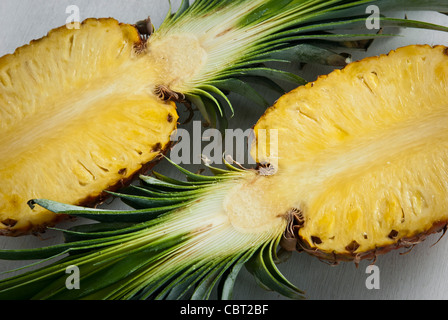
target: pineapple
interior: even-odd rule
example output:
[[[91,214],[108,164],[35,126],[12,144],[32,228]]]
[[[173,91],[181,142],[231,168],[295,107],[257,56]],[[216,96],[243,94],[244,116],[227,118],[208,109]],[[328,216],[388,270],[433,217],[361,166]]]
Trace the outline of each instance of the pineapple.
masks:
[[[169,148],[171,135],[178,126],[177,104],[194,105],[202,113],[205,123],[217,127],[225,127],[227,116],[233,112],[233,106],[224,92],[238,92],[267,108],[268,104],[249,84],[255,79],[279,91],[278,81],[290,81],[297,85],[305,84],[305,80],[294,74],[268,66],[273,62],[316,62],[336,67],[345,66],[351,58],[341,50],[363,45],[369,40],[390,35],[377,33],[345,34],[340,30],[365,28],[366,19],[365,9],[368,4],[377,5],[383,12],[402,7],[402,1],[340,1],[265,0],[213,1],[198,0],[191,5],[184,0],[176,13],[169,14],[158,30],[154,32],[150,23],[123,24],[113,19],[86,19],[78,30],[64,27],[53,30],[45,37],[19,49],[13,54],[0,58],[0,177],[2,184],[0,191],[0,234],[14,236],[43,231],[66,217],[38,207],[31,211],[26,203],[32,198],[45,198],[74,205],[94,206],[102,202],[109,193],[127,185],[135,177],[151,168]],[[443,30],[447,28],[417,21],[381,17],[381,27],[405,26]],[[430,9],[445,10],[447,6],[434,1],[414,4],[411,9]]]
[[[134,209],[125,210],[91,209],[53,201],[49,199],[34,199],[29,205],[46,208],[54,213],[88,218],[97,222],[64,230],[65,243],[38,249],[0,251],[0,259],[46,259],[70,255],[54,263],[0,282],[0,299],[208,299],[215,285],[219,285],[220,298],[230,300],[236,277],[244,265],[264,286],[293,299],[303,299],[304,293],[281,275],[275,263],[279,261],[279,247],[289,251],[305,252],[334,263],[341,261],[361,261],[400,247],[414,244],[432,233],[445,230],[448,223],[448,170],[448,130],[446,126],[448,87],[448,47],[415,45],[401,48],[384,55],[356,62],[284,95],[263,115],[254,128],[257,140],[251,149],[259,164],[255,169],[244,169],[227,161],[225,169],[205,164],[214,175],[193,174],[168,159],[187,179],[182,182],[155,172],[154,176],[140,175],[142,185],[132,185],[114,194]],[[79,266],[82,277],[80,290],[69,290],[65,287],[66,267]]]
[[[2,186],[0,190],[0,234],[15,235],[43,230],[44,226],[53,224],[61,218],[46,210],[29,211],[27,200],[38,196],[76,204],[94,204],[105,196],[104,190],[116,190],[132,179],[136,172],[143,172],[170,143],[170,136],[177,125],[177,112],[173,102],[162,101],[145,90],[154,68],[149,57],[139,55],[135,48],[144,45],[136,29],[132,26],[120,24],[112,19],[89,19],[83,23],[81,29],[75,31],[62,27],[51,32],[47,37],[17,50],[14,54],[3,57],[0,61],[0,137],[0,161]]]
[[[446,195],[448,191],[447,160],[447,134],[446,121],[448,86],[448,48],[441,46],[409,46],[393,51],[387,56],[369,58],[353,64],[283,96],[274,107],[268,110],[255,127],[255,132],[275,128],[279,130],[276,154],[257,151],[261,163],[278,162],[277,174],[270,178],[269,191],[281,195],[281,203],[294,211],[288,229],[295,249],[304,250],[325,259],[359,261],[393,249],[416,243],[430,233],[443,230],[448,222]],[[431,90],[429,95],[426,86],[431,83]]]

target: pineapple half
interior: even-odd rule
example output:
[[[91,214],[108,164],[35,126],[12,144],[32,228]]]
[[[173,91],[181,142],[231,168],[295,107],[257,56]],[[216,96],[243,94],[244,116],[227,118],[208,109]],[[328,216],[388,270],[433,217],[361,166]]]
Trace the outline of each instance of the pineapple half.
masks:
[[[387,56],[369,58],[352,64],[342,71],[338,70],[284,96],[258,122],[254,131],[278,129],[278,143],[275,150],[257,152],[261,163],[278,163],[277,173],[271,177],[266,189],[277,195],[284,210],[293,212],[289,227],[294,247],[336,262],[345,259],[359,261],[393,249],[418,243],[428,234],[446,229],[448,218],[448,131],[446,124],[448,119],[448,47],[410,46],[393,51]]]
[[[183,1],[178,11],[168,15],[156,33],[143,22],[136,25],[121,24],[113,19],[87,19],[78,30],[62,27],[52,31],[45,37],[19,49],[13,54],[0,58],[0,218],[0,234],[13,236],[37,232],[55,224],[63,217],[41,208],[29,209],[26,202],[34,198],[45,198],[76,205],[94,205],[102,201],[107,193],[125,185],[134,177],[150,168],[170,144],[170,136],[176,128],[178,119],[175,102],[191,104],[199,109],[207,123],[214,126],[225,126],[227,107],[233,108],[223,91],[240,93],[267,107],[267,102],[249,85],[254,79],[282,92],[275,80],[305,84],[303,79],[291,73],[267,66],[271,62],[314,62],[343,67],[349,60],[340,47],[361,46],[367,40],[388,35],[372,33],[345,34],[340,30],[365,28],[367,4],[375,4],[385,13],[391,9],[401,8],[403,1],[341,1],[265,0],[213,1],[197,0],[190,6],[189,1]],[[381,26],[415,27],[441,30],[445,28],[422,22],[381,17]],[[448,6],[437,1],[412,4],[409,9],[445,10]]]
[[[376,255],[401,247],[413,245],[432,233],[445,230],[448,222],[448,48],[441,46],[408,46],[378,57],[367,58],[298,88],[280,98],[257,123],[254,129],[258,138],[251,151],[260,164],[256,169],[244,169],[226,162],[227,169],[216,168],[206,164],[214,174],[209,176],[194,174],[173,163],[188,178],[181,182],[155,172],[155,177],[141,175],[142,185],[128,187],[114,194],[135,209],[116,211],[84,208],[43,199],[32,200],[31,206],[39,205],[56,213],[89,218],[98,222],[63,230],[66,243],[40,249],[0,251],[0,259],[61,259],[40,269],[15,276],[0,282],[0,299],[208,299],[215,285],[219,286],[220,299],[230,299],[237,274],[244,265],[265,286],[290,298],[301,299],[305,294],[282,276],[275,264],[281,259],[279,249],[303,251],[334,263],[345,260],[375,259]],[[66,268],[74,265],[80,268],[81,290],[68,290],[65,286]]]
[[[30,212],[26,201],[37,196],[75,204],[94,204],[105,196],[103,191],[119,189],[137,173],[145,170],[158,155],[169,146],[171,132],[176,129],[177,117],[175,103],[162,101],[146,87],[154,72],[155,67],[152,59],[138,54],[135,47],[144,45],[135,27],[118,23],[112,19],[90,19],[84,22],[80,30],[73,31],[63,27],[52,31],[47,37],[17,50],[14,55],[5,56],[0,61],[0,177],[2,184],[0,191],[0,234],[15,235],[44,230],[48,224],[53,224],[60,219],[52,213],[41,209]]]

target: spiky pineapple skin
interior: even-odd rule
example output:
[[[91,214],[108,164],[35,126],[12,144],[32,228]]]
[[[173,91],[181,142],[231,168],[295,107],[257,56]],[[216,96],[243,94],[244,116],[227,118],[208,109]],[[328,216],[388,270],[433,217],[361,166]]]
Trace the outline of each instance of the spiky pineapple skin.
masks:
[[[394,243],[390,245],[378,247],[372,250],[361,252],[349,252],[343,253],[331,252],[320,250],[313,244],[311,244],[300,236],[294,241],[295,245],[295,251],[300,252],[304,252],[310,255],[318,258],[331,264],[336,265],[342,262],[352,262],[358,264],[364,260],[369,260],[375,262],[380,255],[383,255],[393,251],[401,249],[412,250],[413,247],[424,241],[429,237],[437,233],[443,233],[441,237],[445,234],[448,224],[448,220],[444,221],[435,222],[432,227],[423,233],[419,233],[412,237],[404,237],[399,239]],[[283,240],[287,242],[292,239],[285,239]]]

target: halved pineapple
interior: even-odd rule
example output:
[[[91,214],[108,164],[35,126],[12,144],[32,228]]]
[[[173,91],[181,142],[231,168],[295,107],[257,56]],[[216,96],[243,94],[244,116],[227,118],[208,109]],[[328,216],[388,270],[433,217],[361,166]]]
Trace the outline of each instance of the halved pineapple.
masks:
[[[278,144],[271,154],[258,150],[259,162],[278,163],[277,174],[271,176],[267,194],[280,194],[285,210],[292,208],[295,216],[290,235],[298,240],[296,247],[329,259],[363,259],[402,246],[408,246],[421,239],[427,234],[445,228],[448,218],[448,49],[442,46],[409,46],[394,51],[386,56],[369,58],[323,77],[282,97],[258,122],[254,131],[278,129]]]
[[[17,235],[41,230],[61,218],[39,207],[31,211],[26,202],[35,197],[46,197],[74,204],[94,204],[104,195],[103,191],[121,187],[137,173],[148,168],[148,164],[167,148],[171,134],[176,127],[178,118],[174,103],[160,101],[149,86],[154,73],[154,65],[147,62],[148,56],[139,55],[139,48],[144,45],[136,29],[129,25],[120,24],[114,19],[89,19],[83,23],[79,30],[70,30],[64,27],[54,30],[46,37],[0,59],[0,181],[0,234]]]

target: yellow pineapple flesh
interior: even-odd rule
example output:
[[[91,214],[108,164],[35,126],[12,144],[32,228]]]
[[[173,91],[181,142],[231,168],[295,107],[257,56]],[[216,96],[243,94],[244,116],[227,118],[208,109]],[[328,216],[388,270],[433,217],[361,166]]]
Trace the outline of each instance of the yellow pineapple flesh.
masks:
[[[56,214],[39,208],[30,209],[26,203],[32,198],[48,198],[74,204],[96,204],[104,195],[103,191],[121,187],[139,172],[146,169],[169,144],[171,133],[175,130],[178,118],[174,103],[160,101],[154,92],[154,65],[148,56],[141,54],[144,43],[134,26],[122,24],[113,19],[89,19],[84,22],[79,30],[71,30],[64,27],[51,31],[47,37],[20,48],[13,54],[0,58],[0,181],[0,234],[17,235],[38,231],[60,219]]]
[[[269,132],[276,132],[274,148],[253,148],[252,154],[261,163],[276,163],[275,175],[268,177],[269,183],[263,180],[265,197],[276,198],[283,207],[276,212],[289,212],[290,226],[288,236],[295,239],[295,247],[329,259],[360,259],[390,250],[392,247],[409,246],[431,232],[439,231],[445,227],[448,220],[448,59],[447,47],[408,46],[379,57],[373,57],[349,65],[287,94],[268,110],[255,127],[256,134],[267,131],[267,143],[270,139]]]

